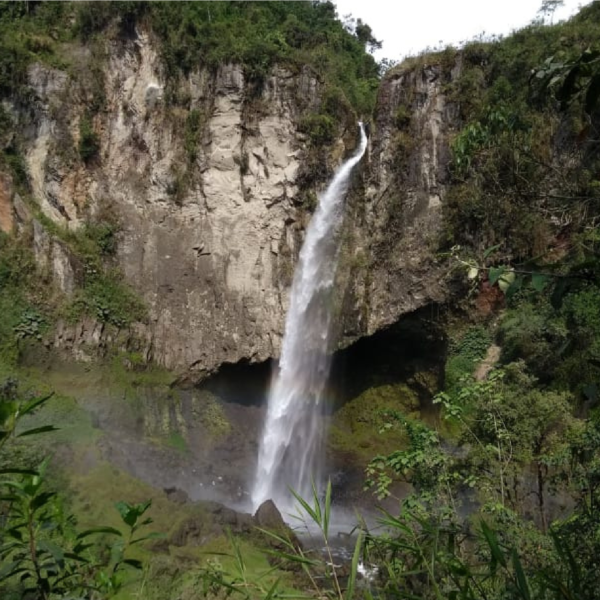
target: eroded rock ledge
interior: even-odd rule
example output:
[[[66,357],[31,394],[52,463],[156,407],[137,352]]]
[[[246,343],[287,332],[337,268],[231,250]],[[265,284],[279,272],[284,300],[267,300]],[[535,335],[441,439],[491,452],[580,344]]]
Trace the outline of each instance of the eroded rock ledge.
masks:
[[[36,64],[30,68],[29,82],[35,93],[34,115],[23,137],[33,199],[45,218],[67,230],[76,230],[92,217],[108,213],[119,225],[115,264],[148,308],[148,320],[124,331],[87,320],[74,326],[62,322],[56,329],[54,347],[87,361],[108,349],[133,349],[146,359],[183,374],[189,380],[200,380],[224,363],[261,362],[279,354],[290,284],[308,213],[298,201],[311,145],[297,127],[302,114],[319,103],[320,83],[307,72],[292,73],[276,67],[257,88],[237,65],[224,65],[216,72],[199,70],[177,82],[176,96],[185,98],[185,107],[166,103],[161,61],[150,36],[141,33],[133,40],[110,43],[104,77],[105,108],[91,119],[99,143],[98,156],[86,165],[74,155],[90,98],[82,91],[88,57],[83,49],[72,75]],[[386,327],[419,307],[444,301],[446,291],[433,256],[440,228],[453,109],[444,96],[440,67],[397,68],[382,82],[367,155],[356,173],[345,224],[338,285],[342,346]],[[2,222],[9,228],[26,228],[31,222],[38,263],[52,273],[55,283],[66,295],[73,294],[81,265],[16,194],[12,194],[12,211],[2,199]],[[328,169],[338,164],[355,139],[350,122],[339,129],[341,137],[330,149]],[[190,143],[187,120],[193,111],[198,126]],[[311,181],[315,193],[323,181]]]

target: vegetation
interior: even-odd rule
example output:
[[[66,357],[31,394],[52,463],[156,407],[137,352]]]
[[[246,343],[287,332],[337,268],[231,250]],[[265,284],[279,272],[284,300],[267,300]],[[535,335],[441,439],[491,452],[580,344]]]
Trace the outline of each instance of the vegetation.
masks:
[[[46,475],[49,464],[48,458],[34,467],[15,464],[15,454],[6,461],[5,451],[15,439],[40,435],[55,431],[55,427],[51,425],[23,429],[22,424],[52,398],[48,395],[23,400],[16,385],[11,383],[2,387],[0,399],[0,447],[2,463],[9,466],[0,470],[0,508],[2,512],[2,526],[0,530],[0,590],[6,598],[34,597],[41,600],[82,594],[97,598],[112,596],[120,589],[122,582],[121,572],[126,568],[142,569],[142,562],[128,556],[132,547],[150,539],[152,535],[140,535],[139,530],[153,521],[149,518],[141,519],[150,506],[150,502],[132,505],[125,502],[116,503],[116,507],[127,530],[125,534],[119,529],[99,526],[78,533],[74,516],[65,511],[64,500],[49,487]]]
[[[0,35],[3,49],[0,55],[0,95],[14,95],[27,85],[27,66],[34,61],[62,65],[69,62],[59,43],[78,39],[86,41],[105,35],[108,29],[117,36],[131,36],[139,25],[149,26],[160,41],[166,77],[172,80],[201,66],[216,69],[227,63],[241,63],[250,79],[262,80],[273,66],[279,64],[296,71],[308,68],[327,86],[340,89],[349,103],[358,114],[369,115],[373,109],[380,68],[366,49],[379,45],[368,25],[359,20],[350,31],[336,17],[335,5],[330,2],[213,2],[209,5],[190,2],[181,3],[121,2],[82,2],[75,4],[55,4],[46,2],[10,3],[3,6],[0,12]]]
[[[79,140],[78,151],[83,161],[87,163],[92,159],[97,156],[99,149],[99,136],[94,132],[90,116],[86,114],[82,118],[80,122],[79,133]]]
[[[599,167],[596,94],[597,40],[596,31],[600,17],[597,3],[592,3],[571,21],[551,26],[533,25],[500,42],[478,42],[467,45],[463,52],[463,70],[458,78],[448,83],[448,92],[460,110],[462,122],[453,144],[453,185],[450,191],[446,213],[448,242],[472,248],[480,257],[487,248],[498,246],[494,259],[551,264],[552,245],[558,233],[567,226],[583,232],[597,213],[600,201],[595,176]]]
[[[6,598],[125,597],[130,570],[142,570],[153,585],[140,584],[139,597],[187,597],[200,590],[205,597],[291,598],[290,584],[309,597],[346,599],[363,598],[596,600],[600,597],[597,558],[600,553],[600,134],[600,48],[598,44],[600,5],[592,3],[570,22],[547,26],[536,23],[504,40],[473,42],[461,51],[462,71],[454,77],[457,52],[450,48],[432,58],[442,66],[446,92],[457,113],[441,248],[467,286],[449,331],[444,386],[433,400],[439,412],[427,424],[418,414],[422,399],[401,383],[386,383],[365,391],[333,416],[330,448],[366,466],[366,486],[399,510],[381,513],[382,534],[360,523],[350,564],[338,567],[332,553],[331,488],[309,500],[297,497],[302,515],[317,525],[325,550],[311,551],[285,530],[247,533],[244,540],[212,528],[203,507],[184,505],[173,522],[173,506],[159,495],[154,508],[139,495],[148,489],[104,462],[73,476],[81,485],[71,498],[59,491],[60,476],[44,456],[47,446],[18,444],[45,435],[64,440],[37,411],[54,403],[58,424],[72,428],[71,445],[99,435],[72,401],[25,392],[9,379],[0,388],[0,594]],[[322,147],[336,140],[341,122],[372,111],[379,67],[364,49],[378,45],[369,26],[359,20],[350,32],[337,18],[330,2],[90,3],[28,3],[6,3],[0,7],[0,95],[19,103],[28,100],[27,70],[33,61],[68,66],[64,45],[105,36],[130,38],[141,25],[158,38],[168,85],[166,101],[180,110],[185,164],[172,185],[177,198],[197,160],[205,114],[176,93],[178,79],[200,66],[215,70],[229,62],[241,64],[250,87],[246,105],[252,103],[275,65],[315,76],[323,90],[319,107],[304,101],[298,127],[311,144],[308,178],[323,175]],[[0,364],[11,373],[26,349],[40,346],[60,316],[76,321],[86,315],[120,330],[146,318],[145,308],[114,267],[119,224],[108,210],[76,232],[63,229],[44,216],[31,199],[28,177],[12,113],[0,108],[1,163],[51,239],[67,253],[77,288],[68,302],[36,264],[28,238],[0,235]],[[143,355],[132,351],[113,356],[109,378],[128,399],[137,398],[135,424],[150,430],[138,392],[144,386],[160,386],[167,395],[153,431],[163,448],[186,460],[193,450],[170,374],[147,368]],[[191,416],[216,444],[232,435],[232,425],[216,397],[198,394],[191,404]],[[93,100],[79,122],[78,155],[88,169],[98,163],[99,140],[94,127],[104,104],[99,68]],[[408,131],[416,98],[405,97],[393,116],[398,170],[415,143]],[[150,539],[140,531],[154,509],[170,535],[163,545],[141,548]],[[136,500],[121,504],[103,527],[106,508],[124,491]],[[499,300],[485,315],[475,311],[477,299],[487,293]],[[268,537],[272,569],[259,551]],[[373,578],[359,578],[359,564],[372,568]],[[236,157],[242,176],[248,170],[248,156]],[[558,3],[548,1],[541,10],[549,15]],[[499,346],[498,357],[488,358],[491,344]],[[202,542],[185,544],[190,531]],[[408,495],[395,497],[400,482]]]
[[[570,22],[547,26],[536,23],[505,40],[469,43],[462,52],[462,70],[456,79],[450,75],[457,53],[450,49],[424,60],[438,60],[446,75],[446,91],[460,115],[452,145],[451,183],[445,209],[446,232],[441,244],[468,287],[460,306],[471,314],[454,315],[448,349],[444,389],[434,397],[442,421],[434,428],[402,408],[386,408],[387,425],[380,431],[401,436],[394,449],[376,455],[367,467],[367,484],[380,497],[393,497],[399,481],[410,485],[411,494],[397,498],[399,513],[384,513],[380,521],[387,533],[373,536],[363,524],[349,573],[341,580],[332,562],[307,555],[287,539],[286,558],[301,565],[311,582],[318,582],[311,595],[350,599],[354,596],[434,599],[597,599],[600,579],[592,558],[599,551],[598,470],[600,350],[599,192],[600,62],[597,32],[600,21],[600,5],[592,3]],[[320,499],[316,493],[310,504],[298,498],[304,513],[319,526],[328,545],[329,495]],[[399,152],[407,146],[402,135],[410,122],[412,100],[408,97],[395,116]],[[374,579],[357,588],[358,559],[376,568]],[[493,293],[500,301],[483,315],[474,310],[479,296]],[[488,350],[494,342],[501,348],[496,358],[488,359]],[[545,3],[544,13],[551,13],[557,3]],[[333,426],[333,442],[339,443],[338,425]]]

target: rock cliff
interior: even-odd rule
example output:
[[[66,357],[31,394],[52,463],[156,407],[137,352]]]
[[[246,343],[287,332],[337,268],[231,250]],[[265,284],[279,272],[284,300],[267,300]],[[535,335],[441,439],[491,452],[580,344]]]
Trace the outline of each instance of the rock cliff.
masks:
[[[260,82],[248,79],[239,65],[224,65],[216,71],[196,70],[175,82],[167,81],[152,36],[138,31],[132,40],[108,42],[99,90],[86,83],[95,57],[81,47],[70,73],[34,63],[27,72],[33,97],[28,106],[6,105],[21,123],[28,122],[22,133],[31,193],[30,202],[23,202],[5,177],[0,188],[0,219],[4,230],[31,227],[36,258],[66,296],[74,294],[82,266],[53,229],[74,233],[100,215],[118,224],[114,264],[148,307],[148,318],[123,332],[88,318],[74,325],[63,322],[56,328],[53,344],[83,360],[109,344],[134,345],[148,359],[197,379],[226,363],[263,361],[278,354],[294,263],[309,214],[299,198],[317,192],[324,178],[306,177],[307,165],[315,162],[315,150],[298,126],[302,114],[320,103],[320,83],[308,70],[295,72],[276,67]],[[388,326],[405,314],[446,297],[432,256],[441,221],[452,107],[445,101],[440,68],[423,66],[392,71],[381,84],[368,155],[357,172],[346,219],[340,274],[344,344]],[[352,121],[340,125],[338,139],[327,148],[326,175],[353,146]],[[82,144],[85,118],[99,147],[89,160],[82,160],[75,149]],[[89,107],[101,101],[102,109],[90,113]]]
[[[445,269],[435,258],[442,226],[442,208],[448,183],[449,138],[456,123],[456,107],[445,98],[444,85],[453,75],[445,72],[439,64],[422,63],[415,65],[400,65],[389,72],[381,83],[371,133],[369,162],[363,168],[361,185],[357,185],[350,197],[340,272],[341,286],[345,293],[342,306],[343,344],[347,345],[358,337],[372,334],[391,325],[404,315],[429,304],[438,304],[446,299]]]

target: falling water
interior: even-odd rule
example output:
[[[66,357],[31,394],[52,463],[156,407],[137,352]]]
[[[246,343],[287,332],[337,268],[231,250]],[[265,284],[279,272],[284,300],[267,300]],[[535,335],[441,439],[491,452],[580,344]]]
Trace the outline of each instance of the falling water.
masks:
[[[292,508],[289,487],[306,497],[310,494],[313,480],[318,484],[322,437],[323,395],[330,367],[331,297],[337,263],[339,226],[342,220],[344,201],[353,167],[358,163],[365,151],[367,140],[363,126],[360,122],[360,144],[357,152],[337,170],[328,188],[320,197],[318,207],[308,227],[294,277],[285,328],[279,370],[272,384],[268,402],[268,412],[259,452],[258,465],[252,499],[255,508],[266,499],[273,499],[280,508],[287,510]]]

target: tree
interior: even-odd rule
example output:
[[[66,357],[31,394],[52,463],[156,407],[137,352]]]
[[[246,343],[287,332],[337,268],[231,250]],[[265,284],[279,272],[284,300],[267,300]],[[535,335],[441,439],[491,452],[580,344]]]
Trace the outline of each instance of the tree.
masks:
[[[356,23],[355,34],[361,43],[367,47],[371,52],[382,47],[382,42],[376,39],[373,34],[372,29],[368,24],[364,22],[359,18]]]
[[[540,8],[538,11],[544,21],[546,17],[549,17],[551,23],[552,23],[554,14],[556,10],[560,7],[564,6],[564,0],[543,0]]]

